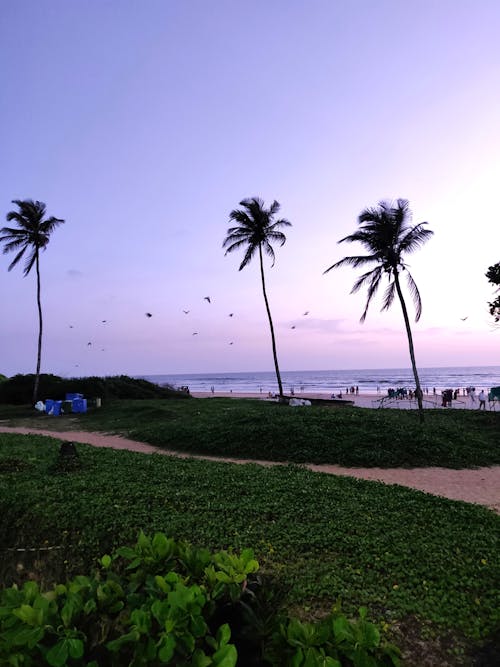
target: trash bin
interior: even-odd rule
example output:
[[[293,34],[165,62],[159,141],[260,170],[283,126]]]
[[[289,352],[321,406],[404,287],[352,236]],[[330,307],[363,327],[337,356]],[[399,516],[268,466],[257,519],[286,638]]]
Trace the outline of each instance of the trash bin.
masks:
[[[83,398],[75,398],[72,402],[72,412],[75,413],[86,413],[87,411],[87,399]]]

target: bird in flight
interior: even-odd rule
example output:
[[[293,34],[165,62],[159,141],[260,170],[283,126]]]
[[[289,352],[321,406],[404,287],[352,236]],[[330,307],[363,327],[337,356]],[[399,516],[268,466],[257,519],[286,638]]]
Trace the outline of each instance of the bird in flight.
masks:
[[[188,315],[190,311],[188,310],[183,310],[183,313],[187,315],[187,313]]]
[[[232,340],[229,344],[229,345],[233,345],[233,344]]]
[[[107,320],[102,320],[103,325],[104,324],[107,323]]]
[[[87,346],[92,346],[92,344],[93,343],[89,342],[88,341]]]
[[[303,316],[307,316],[309,313],[309,311],[305,311],[303,314]]]
[[[69,325],[69,328],[74,328],[74,326],[73,325]]]
[[[297,326],[293,325],[292,324],[291,329],[296,329],[296,327]]]
[[[152,314],[148,312],[145,313],[146,317],[151,318],[152,316]]]
[[[468,316],[467,316],[463,318],[459,318],[462,320],[460,321],[464,321],[468,319]]]
[[[192,335],[194,336],[198,335],[198,332],[193,332]]]
[[[205,300],[209,303],[211,303],[211,299],[210,296],[205,296],[204,299]]]
[[[229,315],[229,317],[233,317],[234,313],[229,313],[228,317]]]

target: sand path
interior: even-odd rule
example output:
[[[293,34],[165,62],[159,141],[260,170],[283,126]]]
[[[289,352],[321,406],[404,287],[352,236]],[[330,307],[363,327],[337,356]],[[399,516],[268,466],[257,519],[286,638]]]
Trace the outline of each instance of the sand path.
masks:
[[[500,466],[458,470],[438,467],[414,468],[395,468],[391,469],[377,468],[349,468],[336,465],[304,464],[309,470],[328,474],[341,475],[405,486],[443,497],[483,505],[500,514]],[[150,454],[170,455],[180,458],[191,458],[240,464],[253,463],[265,466],[283,465],[275,462],[190,454],[164,449],[118,436],[104,433],[71,431],[59,432],[33,428],[0,426],[0,433],[17,433],[49,436],[57,439],[87,444],[99,447],[104,447]]]

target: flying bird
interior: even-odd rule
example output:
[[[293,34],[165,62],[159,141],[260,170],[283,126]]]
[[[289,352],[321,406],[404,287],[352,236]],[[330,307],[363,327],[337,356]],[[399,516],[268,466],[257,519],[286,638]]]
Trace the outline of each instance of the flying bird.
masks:
[[[194,336],[198,335],[198,332],[195,332],[191,334]]]
[[[229,345],[233,345],[233,344],[232,340],[229,344]]]
[[[74,328],[74,326],[73,325],[69,325],[69,328]]]
[[[92,346],[92,344],[93,343],[89,342],[88,341],[87,346]]]
[[[462,320],[460,321],[464,321],[468,319],[468,316],[467,316],[463,318],[459,318]]]
[[[233,317],[234,313],[231,313],[227,316],[232,317]]]
[[[188,310],[183,310],[183,313],[187,315],[187,313],[188,315],[190,311]]]
[[[297,326],[293,325],[292,324],[291,329],[296,329],[296,327]]]
[[[204,299],[205,300],[209,303],[211,303],[211,299],[210,296],[205,296]]]
[[[146,317],[151,318],[152,316],[153,315],[149,312],[147,312],[145,313]]]
[[[307,316],[309,313],[309,311],[305,311],[303,314],[303,316]]]
[[[103,320],[100,322],[104,323],[107,323],[107,320]]]

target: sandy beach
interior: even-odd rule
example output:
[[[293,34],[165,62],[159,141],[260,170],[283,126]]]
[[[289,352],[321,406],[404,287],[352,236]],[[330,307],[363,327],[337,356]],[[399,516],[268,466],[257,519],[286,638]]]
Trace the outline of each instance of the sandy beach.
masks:
[[[348,394],[342,393],[342,399],[353,402],[356,407],[370,408],[417,409],[417,403],[415,399],[391,399],[385,394],[370,394],[366,393],[354,394]],[[270,398],[267,392],[257,393],[225,392],[215,390],[214,392],[191,392],[194,398],[245,398],[259,400],[272,401],[277,399]],[[474,402],[467,396],[459,396],[456,400],[452,400],[451,409],[478,409],[479,405],[477,395]],[[442,408],[442,397],[440,393],[434,395],[430,393],[423,396],[424,409]],[[295,392],[293,397],[305,399],[332,399],[332,393],[307,393]],[[493,409],[500,410],[498,402],[491,406],[486,402],[486,409]],[[337,392],[334,397],[339,398]]]

